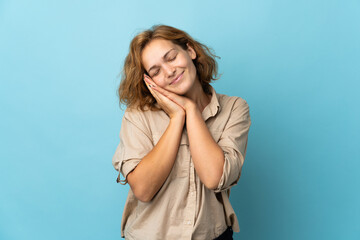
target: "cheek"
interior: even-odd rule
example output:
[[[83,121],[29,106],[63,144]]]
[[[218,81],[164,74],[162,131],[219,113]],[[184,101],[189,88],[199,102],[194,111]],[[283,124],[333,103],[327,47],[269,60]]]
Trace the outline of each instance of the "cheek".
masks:
[[[186,64],[188,68],[193,69],[191,70],[195,69],[195,66],[193,60],[188,56],[187,55],[186,59],[184,59],[186,63],[184,64]]]
[[[195,66],[193,62],[192,61],[188,64],[190,65],[188,66],[191,72],[191,75],[195,76],[197,73],[196,67]]]
[[[164,87],[166,84],[164,80],[164,78],[161,73],[160,75],[155,77],[156,78],[152,78],[152,79],[156,85],[161,86],[159,87]]]

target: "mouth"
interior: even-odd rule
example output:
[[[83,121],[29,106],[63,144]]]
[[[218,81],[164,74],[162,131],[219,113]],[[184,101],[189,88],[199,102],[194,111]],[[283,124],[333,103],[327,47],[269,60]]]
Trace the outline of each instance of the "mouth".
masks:
[[[182,77],[184,72],[183,72],[176,77],[174,79],[169,85],[172,85],[177,83]]]

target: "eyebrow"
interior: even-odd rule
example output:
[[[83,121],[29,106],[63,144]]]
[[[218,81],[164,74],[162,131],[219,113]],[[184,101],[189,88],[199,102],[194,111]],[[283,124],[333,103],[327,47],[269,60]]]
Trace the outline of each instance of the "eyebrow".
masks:
[[[167,52],[164,54],[163,59],[165,59],[169,53],[173,50],[177,50],[174,48],[171,49]],[[150,73],[150,71],[154,68],[158,67],[158,65],[155,65],[153,66],[146,72]]]

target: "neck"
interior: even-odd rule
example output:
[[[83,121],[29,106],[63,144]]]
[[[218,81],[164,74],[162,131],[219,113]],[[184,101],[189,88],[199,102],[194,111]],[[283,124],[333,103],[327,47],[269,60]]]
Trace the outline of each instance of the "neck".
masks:
[[[194,85],[192,89],[192,90],[185,94],[185,96],[191,99],[197,106],[201,113],[204,110],[206,106],[210,103],[211,99],[211,94],[206,94],[203,90],[201,85],[198,79],[194,82]]]

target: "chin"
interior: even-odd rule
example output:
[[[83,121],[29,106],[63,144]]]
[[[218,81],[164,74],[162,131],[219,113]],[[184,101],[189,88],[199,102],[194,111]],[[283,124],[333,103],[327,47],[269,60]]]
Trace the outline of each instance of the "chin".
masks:
[[[179,95],[183,96],[184,95],[188,92],[187,91],[183,91],[178,89],[173,90],[175,89],[169,89],[168,91],[173,93]]]
[[[181,95],[185,95],[190,89],[190,87],[186,86],[179,88],[173,91],[177,93],[175,94]]]

